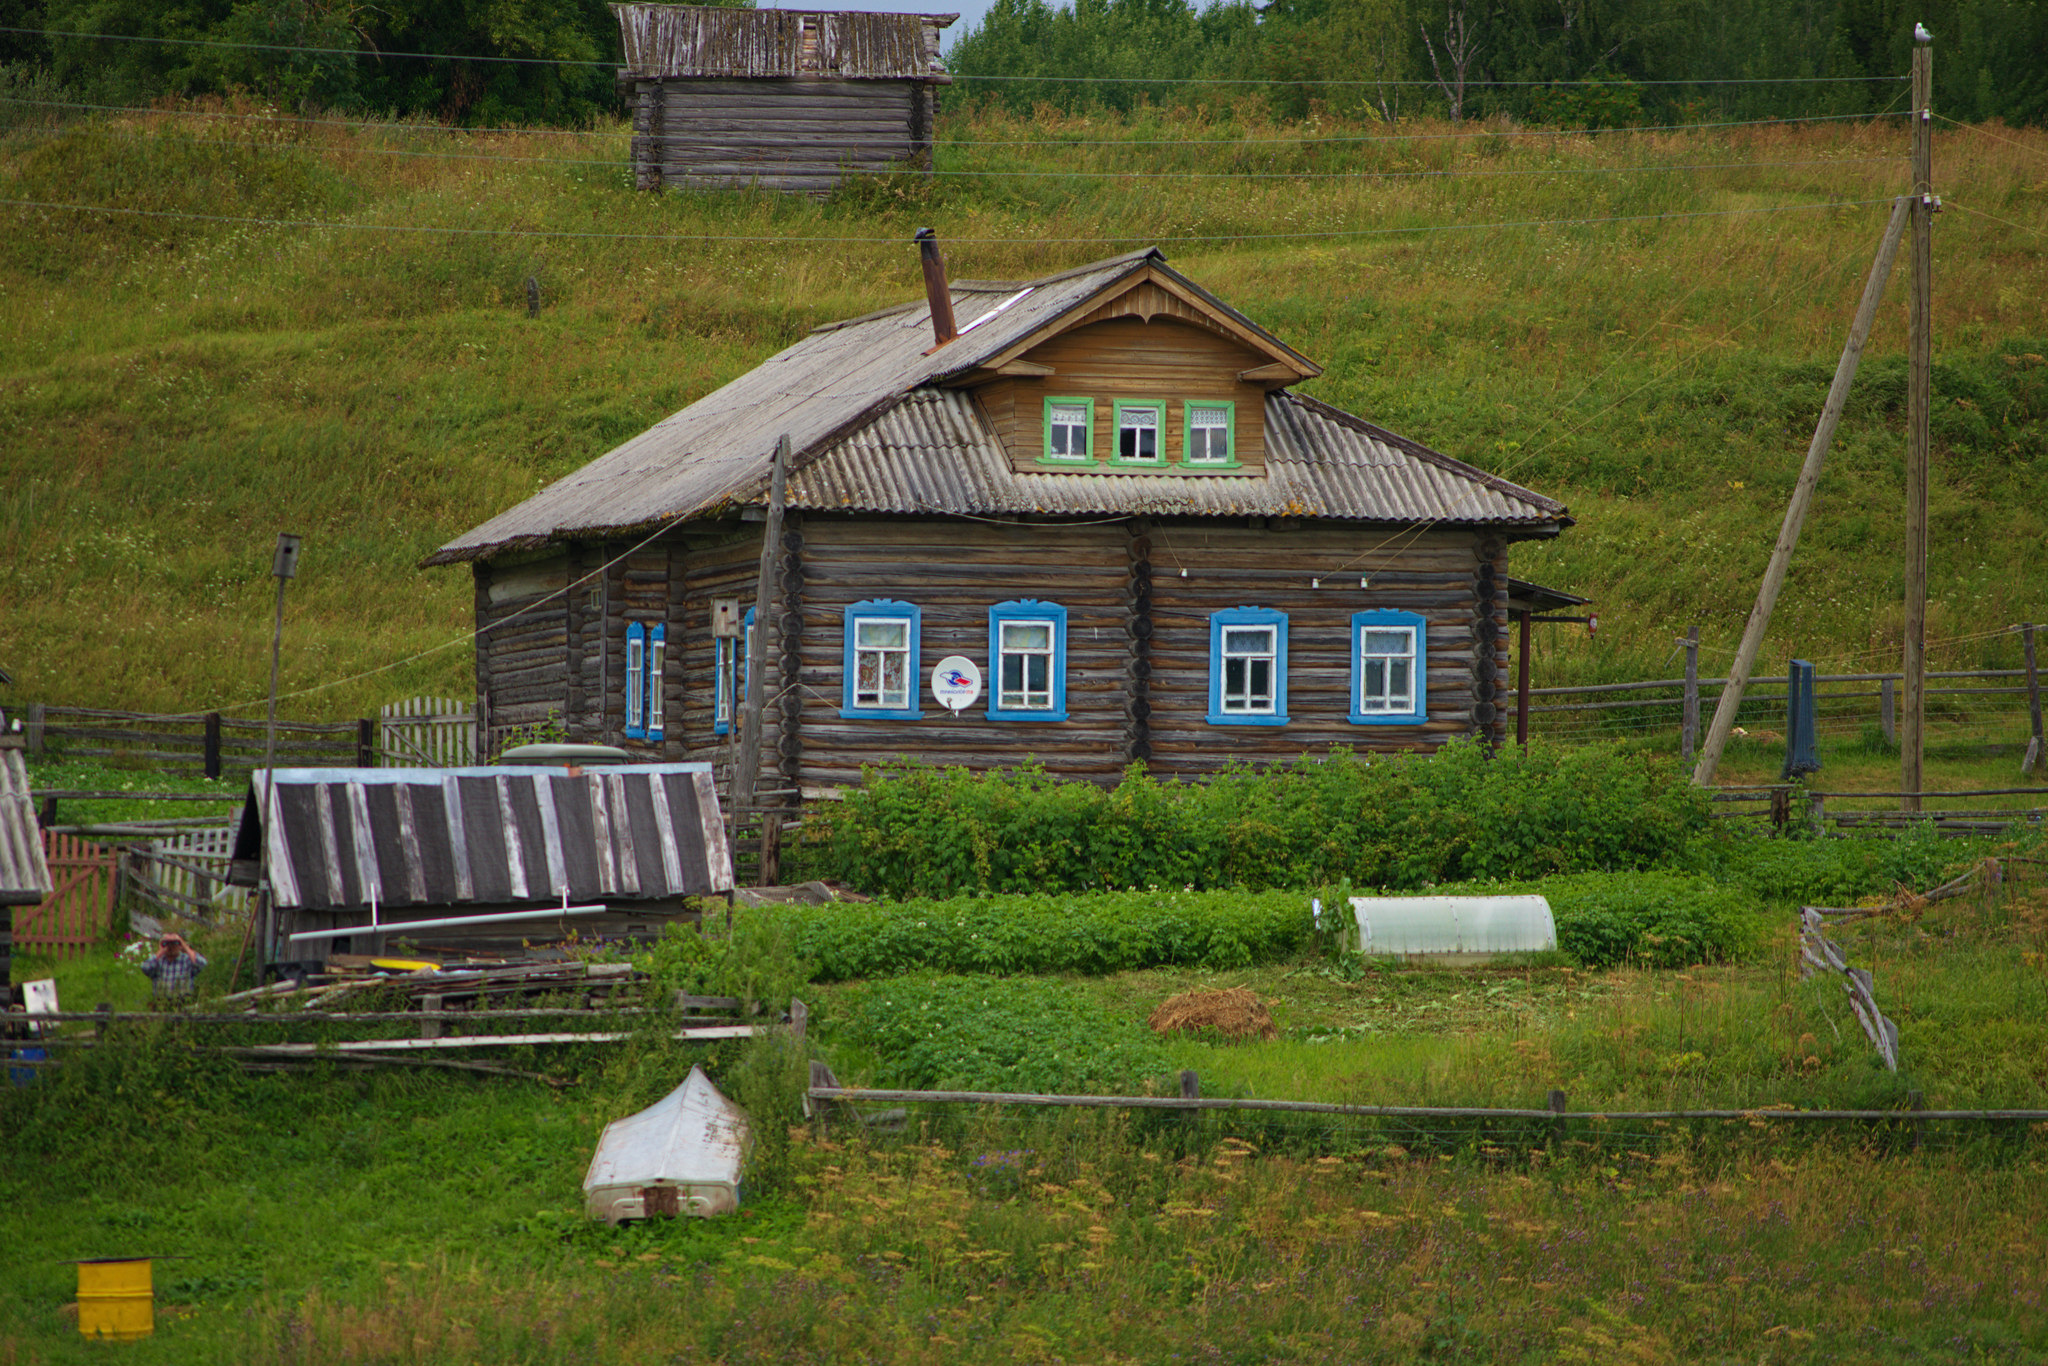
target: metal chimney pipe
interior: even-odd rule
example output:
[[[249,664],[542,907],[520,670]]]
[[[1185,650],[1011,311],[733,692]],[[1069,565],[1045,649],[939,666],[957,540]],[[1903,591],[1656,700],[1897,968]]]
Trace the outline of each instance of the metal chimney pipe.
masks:
[[[958,334],[945,267],[934,229],[923,226],[917,230],[914,240],[918,243],[935,339],[934,350],[954,340]]]

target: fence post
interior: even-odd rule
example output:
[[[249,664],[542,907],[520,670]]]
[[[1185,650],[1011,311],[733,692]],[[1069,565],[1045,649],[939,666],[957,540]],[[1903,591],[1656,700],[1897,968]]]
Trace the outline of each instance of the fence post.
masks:
[[[421,997],[421,1009],[424,1017],[420,1024],[420,1038],[425,1039],[440,1039],[443,1033],[443,1021],[434,1016],[443,1009],[443,996],[436,994],[426,994]]]
[[[1184,1099],[1197,1099],[1200,1095],[1200,1085],[1197,1071],[1190,1069],[1183,1069],[1179,1075],[1180,1096]]]
[[[775,886],[780,884],[779,862],[782,831],[782,815],[775,810],[762,813],[759,864],[759,879],[762,886]]]
[[[1561,1089],[1551,1089],[1548,1098],[1548,1107],[1556,1117],[1552,1122],[1554,1139],[1562,1140],[1566,1131],[1564,1115],[1568,1107],[1567,1093]]]
[[[2022,768],[2023,775],[2041,772],[2048,757],[2048,753],[2044,753],[2043,720],[2034,623],[2027,623],[2022,628],[2026,673],[2031,737]]]
[[[44,749],[45,704],[34,703],[29,706],[26,727],[26,752],[30,755],[40,755]]]
[[[222,717],[218,711],[207,712],[204,718],[203,753],[203,775],[209,779],[219,779],[222,774]]]
[[[1682,757],[1687,764],[1693,761],[1696,747],[1699,717],[1698,653],[1700,628],[1696,622],[1689,629],[1685,644],[1686,650],[1682,729]]]
[[[1894,681],[1890,676],[1880,680],[1881,713],[1880,721],[1884,741],[1888,745],[1896,745],[1896,699]]]
[[[359,718],[356,724],[355,745],[355,767],[366,768],[373,766],[375,754],[375,731],[373,719],[368,718]]]

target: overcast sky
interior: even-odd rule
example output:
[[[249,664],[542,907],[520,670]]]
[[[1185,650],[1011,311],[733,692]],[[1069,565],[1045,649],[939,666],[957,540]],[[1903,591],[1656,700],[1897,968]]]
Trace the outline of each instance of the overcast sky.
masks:
[[[856,0],[849,4],[843,0],[828,7],[848,10],[905,13],[937,13],[958,12],[961,18],[941,35],[947,47],[956,39],[976,24],[991,5],[992,0],[960,0],[956,3],[933,3],[929,0]],[[760,8],[827,8],[814,3],[807,5],[797,0],[757,0]]]

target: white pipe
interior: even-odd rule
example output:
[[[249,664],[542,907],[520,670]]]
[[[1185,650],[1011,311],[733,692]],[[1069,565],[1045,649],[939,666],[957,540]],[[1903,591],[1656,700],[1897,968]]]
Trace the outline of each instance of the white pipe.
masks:
[[[328,940],[355,935],[372,935],[383,936],[414,931],[552,918],[558,916],[589,915],[607,912],[610,908],[604,904],[572,907],[544,907],[531,910],[474,916],[353,926],[339,929],[300,932],[286,937],[289,945],[312,940]]]

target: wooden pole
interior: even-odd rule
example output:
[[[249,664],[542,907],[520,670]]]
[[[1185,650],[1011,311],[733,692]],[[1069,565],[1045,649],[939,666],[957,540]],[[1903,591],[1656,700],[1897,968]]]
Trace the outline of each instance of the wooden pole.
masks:
[[[1689,629],[1685,645],[1686,653],[1685,676],[1682,711],[1682,758],[1688,762],[1693,761],[1698,739],[1699,703],[1698,661],[1700,628],[1696,622]]]
[[[1531,677],[1530,656],[1532,611],[1524,611],[1519,614],[1518,684],[1517,688],[1516,743],[1526,749],[1528,739],[1528,726],[1530,710],[1530,681]]]
[[[1866,284],[1826,400],[1749,619],[1720,697],[1693,775],[1695,785],[1710,785],[1731,731],[1814,494],[1824,461],[1840,418],[1905,228],[1908,199],[1896,200]]]
[[[770,622],[774,565],[780,543],[786,495],[787,466],[791,440],[786,433],[777,440],[757,578],[754,633],[747,643],[746,687],[739,748],[733,782],[733,817],[753,805],[761,754],[762,692],[765,685],[765,644]]]
[[[1908,446],[1904,580],[1903,713],[1901,719],[1902,791],[1917,795],[1923,788],[1925,667],[1931,374],[1931,227],[1933,207],[1931,184],[1931,46],[1924,38],[1915,42],[1912,59],[1912,271],[1909,322]],[[1919,795],[1902,796],[1902,811],[1915,813],[1922,808]]]
[[[2030,741],[2022,771],[2023,775],[2040,772],[2048,761],[2048,747],[2044,747],[2043,730],[2043,717],[2036,645],[2036,626],[2030,623],[2022,626],[2030,725]]]

